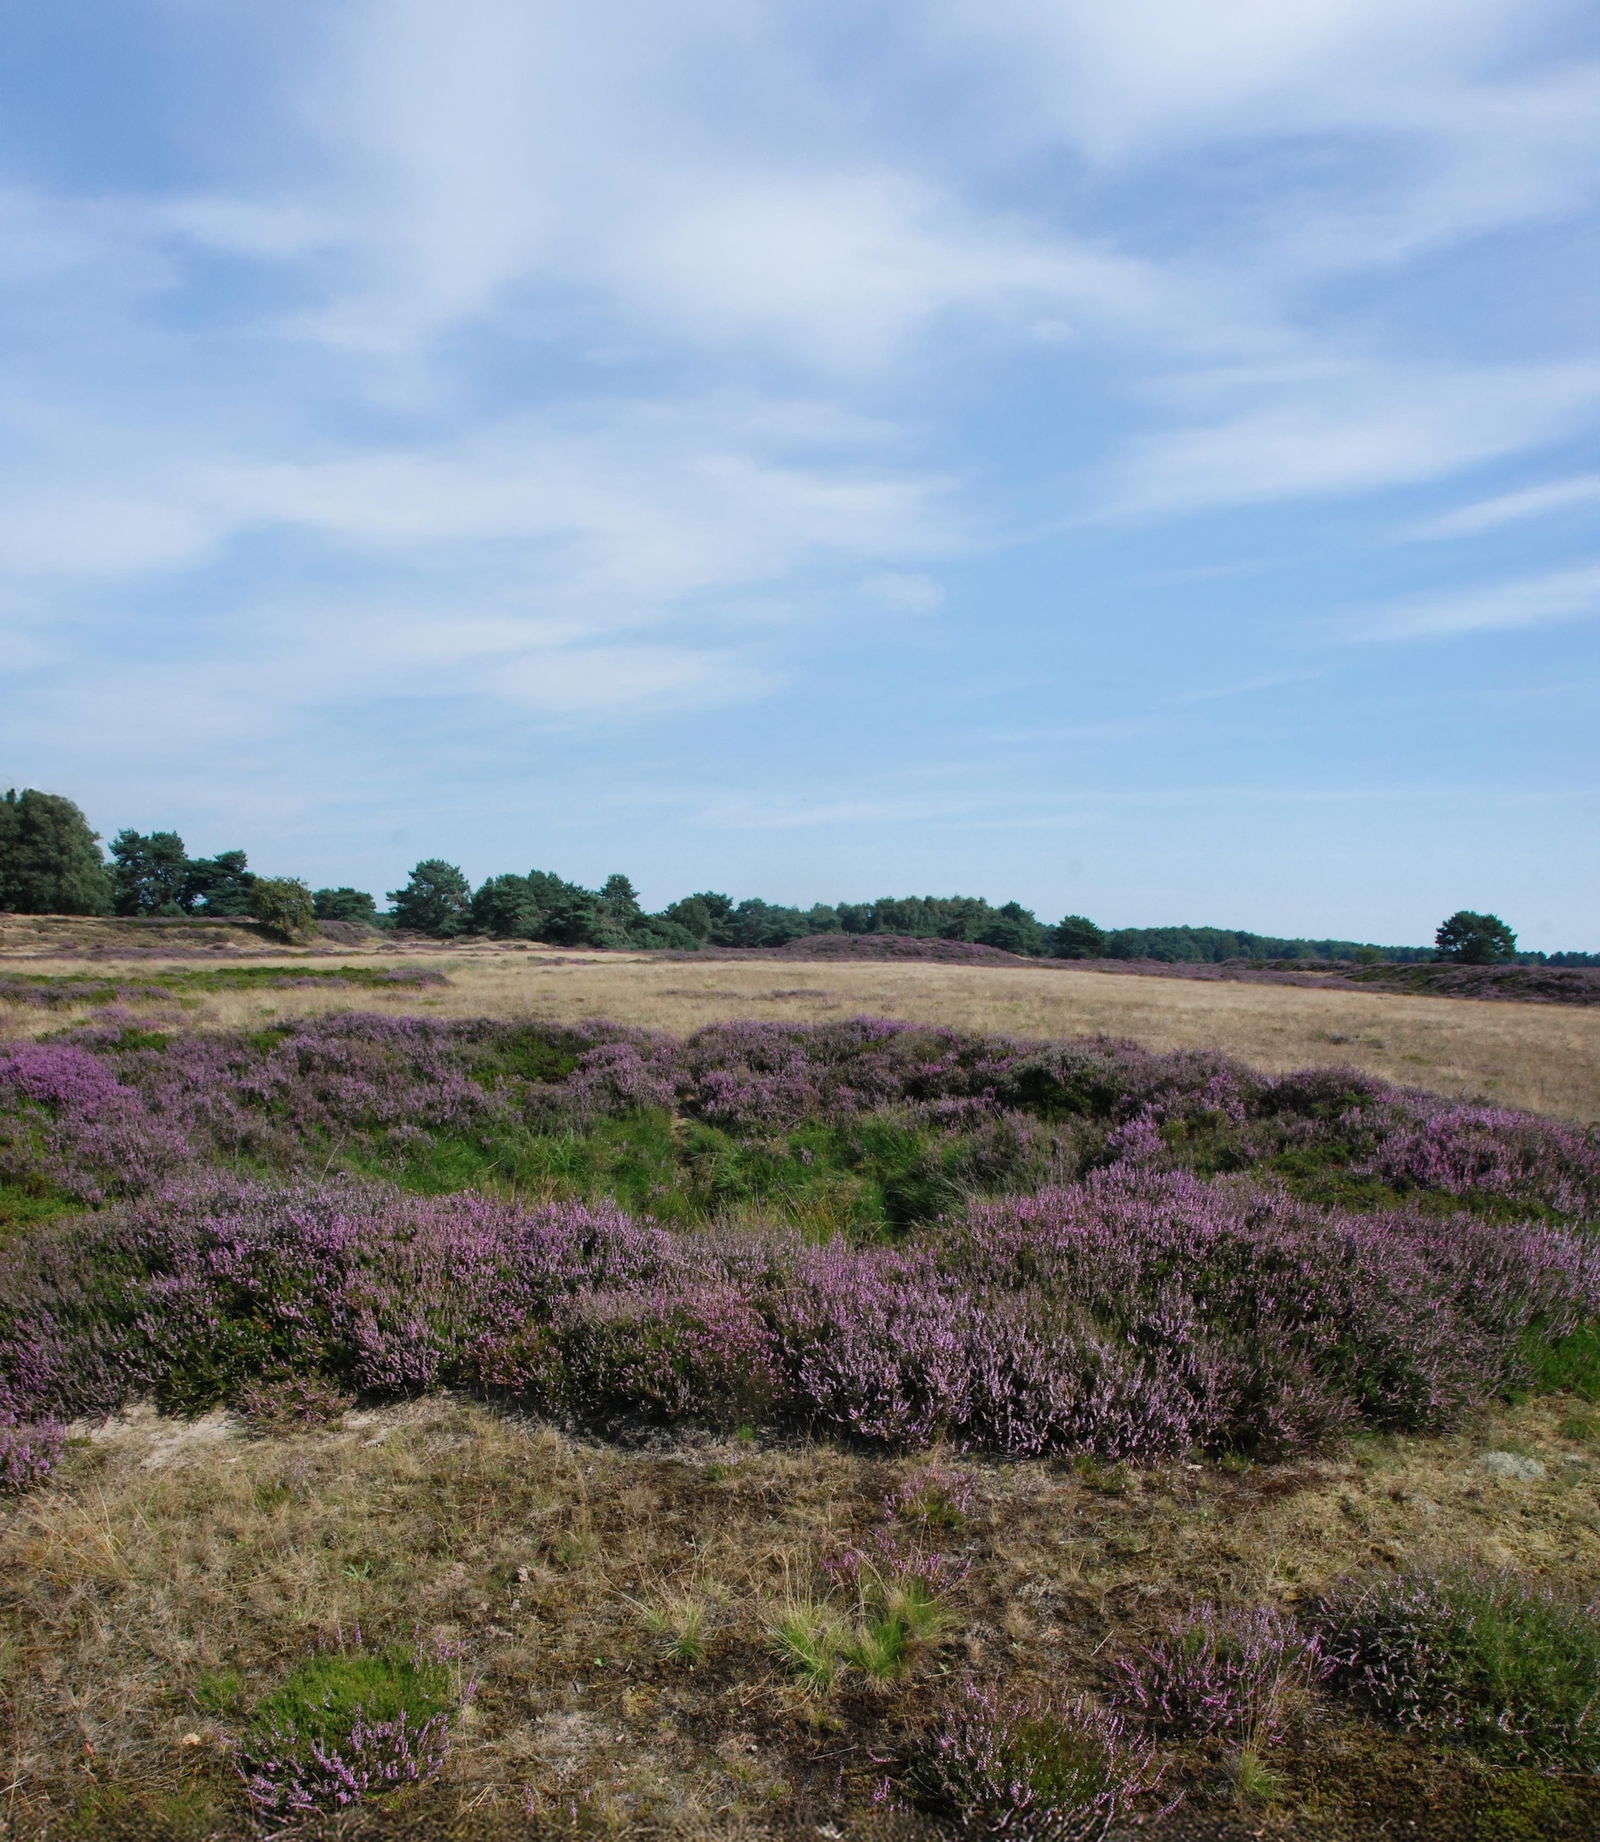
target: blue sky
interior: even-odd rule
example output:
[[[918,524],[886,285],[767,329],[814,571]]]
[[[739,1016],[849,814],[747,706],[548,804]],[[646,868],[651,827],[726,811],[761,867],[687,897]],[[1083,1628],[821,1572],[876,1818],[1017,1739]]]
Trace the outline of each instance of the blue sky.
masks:
[[[196,852],[243,844],[257,869],[387,890],[424,854],[484,873],[541,866],[589,883],[626,868],[653,904],[701,886],[789,901],[959,890],[1125,925],[1180,921],[1416,942],[1457,906],[1496,909],[1534,946],[1600,948],[1596,819],[1600,592],[1600,13],[1568,0],[766,0],[314,0],[64,0],[6,7],[0,121],[0,780],[70,792],[101,828],[177,826]]]

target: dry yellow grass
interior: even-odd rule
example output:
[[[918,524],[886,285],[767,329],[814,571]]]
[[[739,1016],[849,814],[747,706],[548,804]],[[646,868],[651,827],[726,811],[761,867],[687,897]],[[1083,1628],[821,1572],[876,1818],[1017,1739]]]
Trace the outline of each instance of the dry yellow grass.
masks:
[[[1481,1098],[1587,1123],[1600,1120],[1600,1009],[1066,971],[871,962],[696,961],[482,947],[385,959],[444,971],[451,984],[438,990],[296,990],[206,993],[188,1015],[197,1027],[231,1027],[352,1008],[453,1017],[603,1018],[678,1031],[734,1017],[821,1019],[871,1014],[1042,1039],[1108,1033],[1155,1049],[1214,1048],[1271,1072],[1312,1065],[1345,1065],[1454,1097]],[[159,972],[160,961],[130,963],[29,960],[17,969],[73,976],[113,974],[135,983]],[[332,967],[337,960],[288,955],[248,960],[301,972]],[[15,1019],[12,1028],[39,1031],[61,1027],[61,1015],[37,1012]]]

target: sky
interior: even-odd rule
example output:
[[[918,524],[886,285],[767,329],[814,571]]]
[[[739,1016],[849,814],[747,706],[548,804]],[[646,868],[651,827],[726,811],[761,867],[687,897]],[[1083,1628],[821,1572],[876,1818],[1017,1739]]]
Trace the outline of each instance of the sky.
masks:
[[[242,845],[258,871],[387,892],[425,855],[483,875],[538,866],[590,885],[624,869],[652,906],[703,887],[791,902],[960,891],[1117,926],[1184,922],[1405,944],[1460,906],[1503,914],[1530,947],[1600,949],[1600,225],[1600,11],[1565,0],[617,0],[0,0],[0,781],[70,794],[100,830],[177,828],[196,854]]]

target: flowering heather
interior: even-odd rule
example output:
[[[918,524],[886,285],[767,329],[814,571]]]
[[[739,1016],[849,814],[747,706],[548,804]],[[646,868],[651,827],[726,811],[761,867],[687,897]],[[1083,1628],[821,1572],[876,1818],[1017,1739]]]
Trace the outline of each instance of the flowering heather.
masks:
[[[77,1202],[94,1205],[116,1196],[143,1193],[192,1156],[184,1136],[153,1116],[138,1091],[122,1083],[108,1061],[81,1047],[60,1043],[29,1043],[0,1058],[0,1179],[34,1176]]]
[[[71,1120],[89,1100],[87,1061],[97,1061],[159,1129],[207,1159],[269,1159],[276,1168],[327,1168],[330,1154],[367,1166],[420,1139],[470,1141],[587,1130],[596,1122],[658,1110],[751,1140],[824,1124],[842,1130],[892,1114],[942,1141],[1007,1124],[1003,1145],[975,1153],[977,1184],[1039,1180],[1053,1156],[1092,1163],[1130,1156],[1204,1171],[1325,1165],[1366,1174],[1395,1188],[1576,1217],[1600,1213],[1600,1145],[1594,1134],[1497,1109],[1457,1107],[1346,1071],[1317,1070],[1277,1077],[1257,1075],[1218,1056],[1185,1051],[1163,1056],[1108,1041],[1042,1045],[872,1018],[818,1025],[740,1022],[713,1025],[685,1039],[609,1025],[564,1026],[406,1019],[352,1014],[304,1021],[253,1036],[175,1036],[159,1049],[107,1028],[73,1031],[69,1043],[29,1047],[18,1055],[82,1057],[78,1082],[50,1097],[3,1061],[0,1085]],[[128,1193],[145,1179],[130,1170],[109,1193]]]
[[[106,1412],[141,1390],[182,1408],[254,1403],[263,1375],[308,1376],[362,1395],[402,1394],[441,1385],[494,1387],[587,1422],[769,1419],[903,1448],[937,1441],[1021,1455],[1068,1451],[1146,1460],[1194,1448],[1275,1454],[1311,1448],[1348,1426],[1438,1427],[1519,1375],[1519,1338],[1534,1327],[1554,1335],[1600,1312],[1600,1247],[1558,1230],[1397,1215],[1345,1216],[1231,1184],[1114,1165],[1077,1186],[974,1209],[895,1246],[813,1245],[781,1231],[675,1233],[608,1207],[564,1204],[526,1211],[471,1195],[428,1199],[353,1181],[285,1187],[216,1178],[183,1183],[0,1249],[0,1408],[28,1420]]]
[[[1330,1671],[1317,1637],[1302,1630],[1291,1618],[1271,1606],[1228,1611],[1202,1604],[1167,1635],[1118,1660],[1114,1667],[1119,1680],[1113,1702],[1139,1715],[1152,1731],[1176,1736],[1217,1735],[1257,1749],[1281,1742],[1294,1697]]]
[[[64,1429],[56,1422],[19,1423],[14,1415],[0,1412],[0,1493],[24,1491],[44,1481],[58,1462],[64,1445]]]
[[[404,1710],[390,1720],[355,1721],[339,1744],[303,1743],[292,1729],[264,1733],[240,1759],[238,1767],[249,1800],[262,1814],[280,1818],[345,1807],[433,1776],[443,1767],[449,1739],[449,1716],[438,1714],[417,1722]]]
[[[1497,1109],[1451,1107],[1339,1070],[1267,1078],[1196,1052],[1158,1056],[1119,1043],[1028,1044],[894,1022],[714,1025],[686,1039],[599,1024],[573,1028],[347,1015],[241,1036],[144,1037],[91,1029],[0,1056],[0,1187],[98,1210],[0,1249],[0,1412],[24,1424],[108,1410],[140,1390],[187,1409],[227,1400],[264,1427],[323,1416],[343,1394],[393,1395],[448,1384],[497,1389],[587,1423],[765,1420],[881,1443],[1150,1460],[1192,1449],[1274,1455],[1312,1449],[1353,1426],[1437,1430],[1495,1391],[1548,1373],[1535,1358],[1600,1317],[1600,1244],[1581,1230],[1600,1188],[1594,1136]],[[731,1201],[777,1216],[809,1194],[839,1232],[707,1227]],[[1297,1170],[1354,1172],[1388,1207],[1328,1208],[1291,1192]],[[525,1210],[477,1194],[501,1180],[590,1198]],[[447,1196],[410,1195],[373,1179],[386,1174]],[[628,1188],[638,1213],[602,1199]]]

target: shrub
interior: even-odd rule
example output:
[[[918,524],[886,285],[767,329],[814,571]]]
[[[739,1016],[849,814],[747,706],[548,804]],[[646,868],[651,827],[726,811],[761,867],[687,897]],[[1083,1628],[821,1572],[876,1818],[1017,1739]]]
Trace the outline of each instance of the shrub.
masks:
[[[367,1797],[433,1776],[443,1764],[452,1716],[458,1705],[448,1665],[394,1648],[376,1652],[362,1647],[358,1631],[354,1648],[321,1654],[302,1663],[277,1690],[257,1705],[237,1747],[236,1766],[252,1802],[265,1814],[280,1818],[358,1803]]]
[[[311,938],[315,935],[314,898],[308,886],[295,878],[256,878],[249,892],[250,912],[263,928],[285,943],[295,944]]]
[[[1365,1585],[1351,1584],[1328,1598],[1315,1615],[1320,1638],[1342,1684],[1387,1720],[1401,1726],[1471,1747],[1485,1756],[1508,1761],[1600,1772],[1600,1626],[1594,1608],[1506,1575],[1462,1571],[1400,1573]]]
[[[948,1819],[965,1835],[1035,1837],[1041,1842],[1096,1842],[1136,1799],[1153,1789],[1158,1777],[1151,1748],[1118,1717],[1079,1698],[1054,1702],[969,1682],[910,1754],[904,1784],[915,1802]]]
[[[1329,1671],[1318,1639],[1275,1608],[1261,1607],[1228,1611],[1201,1604],[1167,1636],[1114,1663],[1118,1684],[1114,1703],[1137,1713],[1153,1731],[1174,1736],[1220,1736],[1257,1751],[1281,1741],[1296,1697]]]

